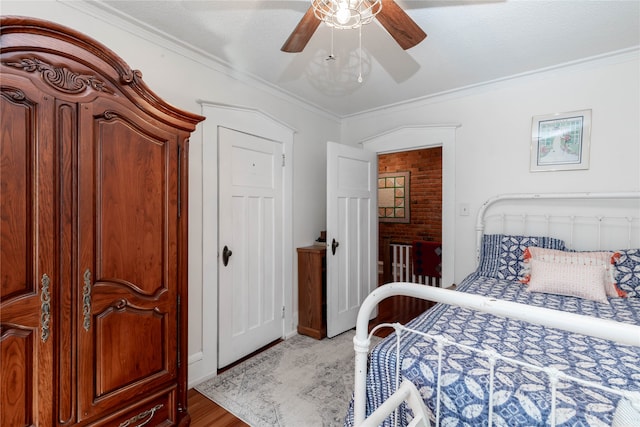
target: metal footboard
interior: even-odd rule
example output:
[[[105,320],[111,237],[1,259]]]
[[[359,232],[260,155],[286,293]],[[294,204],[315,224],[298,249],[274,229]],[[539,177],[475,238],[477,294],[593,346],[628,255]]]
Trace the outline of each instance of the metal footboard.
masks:
[[[640,347],[640,326],[628,324],[571,313],[491,298],[444,289],[409,283],[391,283],[378,288],[367,297],[362,305],[357,318],[356,334],[354,338],[355,362],[354,418],[356,426],[378,425],[385,417],[379,418],[383,412],[389,414],[404,401],[411,401],[414,414],[424,412],[424,406],[415,405],[415,395],[418,391],[408,386],[403,387],[384,408],[377,413],[374,420],[365,422],[367,361],[370,343],[368,328],[371,311],[385,298],[395,295],[401,295],[425,299],[432,301],[459,306],[495,315],[514,319],[616,342],[621,344]],[[610,390],[626,397],[636,411],[640,414],[640,393],[624,392]],[[426,421],[419,421],[419,426],[428,426],[428,418],[421,417]]]

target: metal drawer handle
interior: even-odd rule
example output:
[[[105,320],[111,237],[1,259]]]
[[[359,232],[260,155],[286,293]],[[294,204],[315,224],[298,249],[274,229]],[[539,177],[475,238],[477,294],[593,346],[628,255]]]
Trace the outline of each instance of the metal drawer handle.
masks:
[[[141,420],[148,417],[146,421],[142,423],[137,425],[136,427],[141,427],[149,423],[154,416],[156,412],[163,407],[163,404],[159,404],[154,407],[139,414],[121,423],[119,427],[128,427]]]
[[[50,319],[51,315],[50,310],[50,305],[51,297],[49,287],[50,289],[50,279],[47,274],[43,274],[41,281],[41,336],[42,342],[46,342],[50,335]]]

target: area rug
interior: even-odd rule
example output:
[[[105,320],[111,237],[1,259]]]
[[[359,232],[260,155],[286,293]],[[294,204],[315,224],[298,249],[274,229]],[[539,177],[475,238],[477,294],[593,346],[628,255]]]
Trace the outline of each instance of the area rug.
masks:
[[[354,369],[353,329],[330,339],[317,340],[303,335],[296,335],[239,364],[217,376],[195,387],[198,391],[253,427],[323,427],[342,426],[353,391]],[[375,343],[379,338],[373,337]]]

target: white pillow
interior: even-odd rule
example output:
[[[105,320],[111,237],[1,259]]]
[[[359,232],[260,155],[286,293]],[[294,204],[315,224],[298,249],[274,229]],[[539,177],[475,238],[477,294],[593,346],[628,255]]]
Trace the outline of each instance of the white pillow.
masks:
[[[538,292],[572,296],[592,300],[603,303],[608,304],[607,296],[603,284],[605,276],[608,274],[603,265],[584,265],[572,263],[561,263],[544,261],[533,258],[530,261],[531,272],[527,290],[533,292]]]
[[[602,284],[608,297],[617,297],[624,296],[625,292],[620,292],[614,278],[615,274],[614,262],[615,264],[614,252],[601,251],[585,252],[576,252],[548,249],[536,247],[528,247],[524,254],[525,264],[525,274],[522,283],[528,283],[530,272],[528,266],[529,259],[535,259],[555,263],[585,265],[601,266],[605,269],[606,273],[602,278]]]

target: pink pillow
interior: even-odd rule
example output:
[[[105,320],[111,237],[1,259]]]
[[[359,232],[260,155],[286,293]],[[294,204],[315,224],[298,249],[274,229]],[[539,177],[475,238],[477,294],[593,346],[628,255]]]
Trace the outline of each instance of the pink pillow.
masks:
[[[626,293],[619,289],[615,281],[615,268],[614,270],[615,259],[620,255],[617,253],[604,251],[584,252],[574,252],[557,250],[534,247],[528,247],[525,251],[524,255],[525,271],[522,283],[528,283],[530,279],[530,272],[527,265],[531,258],[547,262],[566,264],[601,266],[606,270],[606,274],[602,278],[602,284],[608,297],[626,297]]]
[[[533,292],[539,292],[571,296],[592,300],[599,302],[608,304],[607,296],[603,284],[604,277],[608,274],[603,265],[585,265],[573,263],[566,263],[550,262],[539,260],[534,258],[530,260],[531,273],[528,285],[527,290]]]

